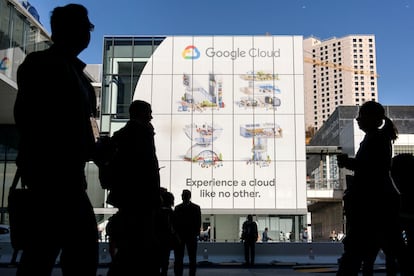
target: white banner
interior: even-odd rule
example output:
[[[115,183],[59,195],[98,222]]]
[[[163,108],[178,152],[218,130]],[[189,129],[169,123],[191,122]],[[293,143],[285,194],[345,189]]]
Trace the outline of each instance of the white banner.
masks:
[[[205,209],[274,209],[274,214],[286,210],[306,210],[306,151],[305,147],[302,36],[175,36],[166,38],[158,47],[144,69],[136,88],[134,99],[146,100],[152,104],[157,152],[161,168],[161,185],[173,192],[178,203],[183,189],[192,190],[192,200]]]

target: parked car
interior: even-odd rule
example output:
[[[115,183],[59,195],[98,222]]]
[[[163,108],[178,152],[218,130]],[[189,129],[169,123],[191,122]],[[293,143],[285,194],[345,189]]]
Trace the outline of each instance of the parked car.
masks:
[[[1,224],[0,225],[0,242],[10,242],[10,227],[9,225]]]

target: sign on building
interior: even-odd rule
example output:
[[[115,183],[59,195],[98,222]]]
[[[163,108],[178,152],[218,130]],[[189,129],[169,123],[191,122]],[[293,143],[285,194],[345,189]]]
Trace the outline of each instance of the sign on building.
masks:
[[[303,58],[302,36],[172,36],[166,38],[158,47],[146,64],[135,90],[134,99],[146,100],[152,104],[157,152],[161,168],[161,185],[168,188],[176,195],[180,195],[183,189],[191,189],[193,201],[199,203],[203,209],[211,209],[212,213],[230,209],[270,210],[274,213],[306,213],[306,157],[304,123]]]

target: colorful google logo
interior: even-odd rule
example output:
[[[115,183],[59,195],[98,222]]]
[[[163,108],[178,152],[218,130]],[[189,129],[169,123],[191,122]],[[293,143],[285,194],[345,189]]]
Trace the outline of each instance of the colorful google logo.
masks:
[[[200,52],[195,46],[191,45],[189,46],[187,46],[182,53],[182,57],[185,59],[198,59],[200,56]]]
[[[8,57],[4,57],[0,62],[0,70],[2,71],[6,71],[8,69],[9,65],[9,61]]]

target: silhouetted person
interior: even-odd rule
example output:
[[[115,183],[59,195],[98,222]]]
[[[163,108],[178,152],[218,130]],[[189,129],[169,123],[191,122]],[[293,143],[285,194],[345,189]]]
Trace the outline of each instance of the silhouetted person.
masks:
[[[50,17],[53,44],[49,49],[29,54],[18,68],[17,77],[18,91],[14,109],[14,116],[20,139],[17,165],[21,171],[21,180],[31,191],[35,205],[31,211],[34,221],[30,223],[34,226],[27,231],[31,237],[23,250],[16,275],[50,275],[59,254],[63,275],[96,275],[98,260],[98,240],[97,225],[93,208],[86,192],[85,164],[92,159],[95,146],[95,137],[90,120],[96,116],[96,99],[93,87],[83,72],[85,64],[76,57],[88,46],[93,25],[89,20],[87,10],[83,5],[69,4],[62,7],[56,7],[52,12]]]
[[[343,275],[350,276],[357,275],[364,260],[369,264],[381,248],[388,258],[398,258],[401,266],[405,265],[401,254],[404,243],[400,232],[398,216],[399,208],[399,191],[394,187],[390,175],[392,148],[392,143],[397,137],[397,131],[391,120],[385,116],[385,111],[382,105],[374,101],[364,102],[360,108],[357,120],[360,129],[366,133],[354,159],[344,155],[338,155],[338,166],[354,171],[353,183],[347,189],[344,199],[345,214],[347,219],[347,233],[343,241],[344,249],[337,275]],[[391,270],[391,266],[386,269]]]
[[[270,236],[269,238],[268,231],[268,227],[265,227],[265,228],[262,234],[262,242],[268,242],[269,240],[273,240]]]
[[[119,231],[122,230],[121,223],[117,222],[118,216],[118,214],[115,214],[110,217],[109,218],[105,228],[106,235],[106,239],[108,242],[108,247],[109,253],[111,257],[111,260],[114,260],[118,247],[118,242],[122,236],[124,234],[123,233]]]
[[[308,230],[307,228],[303,228],[303,230],[301,234],[302,243],[303,242],[308,242],[309,235],[308,234]]]
[[[414,260],[414,155],[408,153],[395,155],[392,160],[391,173],[395,183],[401,194],[401,207],[400,214],[401,230],[405,232],[406,242],[406,258],[409,260]],[[407,275],[414,275],[414,270],[412,265],[407,267]]]
[[[117,223],[112,226],[116,233],[122,233],[116,240],[116,252],[108,271],[108,275],[128,275],[137,269],[145,269],[147,275],[159,275],[159,265],[158,256],[159,244],[155,230],[156,228],[155,222],[160,205],[160,184],[159,167],[154,140],[154,129],[151,123],[152,117],[151,105],[145,101],[135,100],[130,104],[129,111],[130,118],[124,127],[114,133],[110,140],[117,145],[119,162],[117,163],[118,169],[117,181],[110,191],[109,198],[115,199],[115,205],[118,209],[117,215]]]
[[[200,229],[199,241],[208,241],[210,240],[210,236],[211,226],[208,226],[204,231],[202,227]]]
[[[244,249],[245,265],[248,266],[253,266],[255,263],[255,249],[256,243],[258,239],[258,228],[256,222],[253,221],[253,216],[249,214],[247,217],[246,221],[243,223],[242,228],[242,238],[244,245]]]
[[[174,224],[179,238],[179,242],[174,250],[175,261],[174,264],[174,270],[175,276],[183,276],[183,263],[185,248],[187,249],[189,264],[189,276],[196,276],[196,268],[197,260],[196,262],[197,253],[198,237],[200,233],[201,221],[201,210],[199,206],[191,201],[191,191],[186,189],[182,190],[182,203],[178,204],[174,209]]]
[[[161,206],[159,214],[157,220],[157,227],[156,231],[160,241],[160,264],[161,276],[166,276],[168,273],[169,262],[171,250],[173,250],[177,244],[178,241],[177,238],[173,223],[173,216],[174,196],[172,193],[165,190],[161,190]]]
[[[336,230],[332,230],[329,236],[329,240],[332,242],[334,242],[338,241]]]

